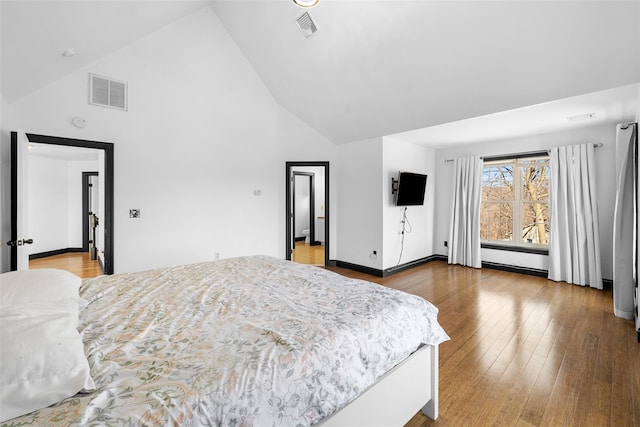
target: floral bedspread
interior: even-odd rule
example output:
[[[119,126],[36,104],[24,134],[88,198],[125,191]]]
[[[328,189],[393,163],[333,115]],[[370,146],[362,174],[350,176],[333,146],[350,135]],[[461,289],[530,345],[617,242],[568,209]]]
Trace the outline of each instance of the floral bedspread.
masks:
[[[346,278],[326,270],[264,256],[229,259],[144,272],[101,277],[84,281],[80,295],[87,303],[80,313],[80,328],[97,391],[79,394],[55,405],[9,421],[5,425],[78,425],[121,426],[125,425],[295,426],[312,425],[343,407],[390,369],[416,350],[421,343],[438,344],[449,338],[437,322],[437,309],[422,298],[364,281]]]

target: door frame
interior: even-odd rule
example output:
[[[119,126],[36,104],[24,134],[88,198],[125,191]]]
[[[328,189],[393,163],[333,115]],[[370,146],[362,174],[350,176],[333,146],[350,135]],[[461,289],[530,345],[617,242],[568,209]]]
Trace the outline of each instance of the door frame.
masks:
[[[114,270],[113,260],[114,256],[113,228],[114,208],[114,143],[51,136],[27,133],[27,137],[30,142],[63,146],[97,149],[104,150],[105,191],[104,200],[105,207],[104,230],[104,263],[102,267],[104,274],[113,274]],[[11,131],[11,240],[18,241],[17,230],[18,213],[17,208],[17,175],[17,132]],[[12,271],[17,269],[17,247],[12,245],[10,267]]]
[[[285,167],[286,208],[285,213],[285,228],[286,232],[285,247],[285,259],[292,260],[292,252],[293,248],[292,243],[294,230],[292,230],[292,191],[293,187],[292,182],[292,173],[294,167],[323,167],[325,172],[325,195],[324,200],[325,212],[324,259],[324,265],[329,266],[330,228],[330,162],[326,161],[287,161]]]
[[[295,176],[305,176],[309,177],[309,226],[310,232],[309,237],[311,246],[316,245],[315,234],[315,226],[314,222],[315,216],[315,174],[311,172],[307,172],[293,171],[294,180],[292,185],[292,198],[293,204],[292,213],[293,219],[292,230],[294,239],[295,241],[296,219],[296,191]]]
[[[90,185],[90,176],[99,176],[99,173],[93,171],[91,172],[82,172],[82,231],[83,229],[82,238],[82,248],[83,252],[89,252],[90,248],[90,244],[91,237],[89,231],[89,220],[88,216],[89,208],[89,194],[91,190]]]

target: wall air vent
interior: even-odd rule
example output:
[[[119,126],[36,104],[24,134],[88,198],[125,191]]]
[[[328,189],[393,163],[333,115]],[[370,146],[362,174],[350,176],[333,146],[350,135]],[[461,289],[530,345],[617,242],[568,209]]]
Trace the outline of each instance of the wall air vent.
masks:
[[[122,81],[89,73],[89,84],[90,88],[89,93],[89,104],[96,105],[127,111],[128,107],[128,103],[127,99],[128,93],[127,83]]]
[[[311,17],[308,12],[304,12],[301,16],[298,17],[296,21],[300,29],[306,37],[310,37],[312,35],[317,32],[317,28]]]

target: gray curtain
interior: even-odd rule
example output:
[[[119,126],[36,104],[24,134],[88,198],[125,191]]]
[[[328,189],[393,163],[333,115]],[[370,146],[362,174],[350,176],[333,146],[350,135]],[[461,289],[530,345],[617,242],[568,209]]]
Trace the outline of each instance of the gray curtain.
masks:
[[[453,192],[449,238],[449,244],[448,263],[481,268],[480,223],[480,209],[482,186],[482,159],[478,157],[461,157],[454,159]]]
[[[636,202],[637,144],[637,126],[633,125],[625,129],[617,128],[616,149],[616,159],[617,187],[614,220],[613,294],[614,306],[614,314],[619,317],[630,319],[634,319],[634,298],[636,278],[637,222]]]
[[[599,231],[594,150],[593,143],[552,148],[550,152],[550,168],[551,172],[550,189],[550,210],[549,279],[559,281],[602,289],[602,280],[600,256]]]

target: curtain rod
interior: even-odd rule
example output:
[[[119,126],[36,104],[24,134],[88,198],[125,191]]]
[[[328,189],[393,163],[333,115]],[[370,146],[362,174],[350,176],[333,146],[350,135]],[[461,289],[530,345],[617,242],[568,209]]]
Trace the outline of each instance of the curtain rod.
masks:
[[[637,125],[637,122],[627,122],[625,123],[620,123],[620,129],[625,130],[632,126]]]
[[[550,149],[544,150],[518,153],[494,156],[480,157],[481,159],[491,161],[502,160],[521,157],[531,157],[545,155],[550,153]],[[603,143],[593,143],[594,148],[599,148],[603,147]],[[449,163],[454,161],[454,159],[446,159],[444,163]]]

